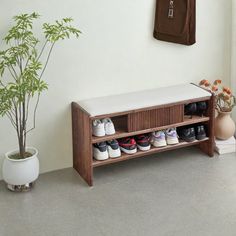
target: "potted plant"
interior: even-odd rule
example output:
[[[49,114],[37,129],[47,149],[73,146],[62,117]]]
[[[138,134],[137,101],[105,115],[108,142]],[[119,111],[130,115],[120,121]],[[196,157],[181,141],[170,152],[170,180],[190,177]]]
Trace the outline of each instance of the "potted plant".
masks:
[[[234,107],[236,104],[236,99],[234,95],[232,93],[231,89],[227,87],[222,85],[222,81],[220,80],[215,80],[213,84],[212,84],[207,80],[203,80],[198,84],[201,86],[209,90],[215,94],[216,98],[216,109],[218,114],[217,115],[215,122],[215,137],[219,139],[225,140],[233,136],[235,132],[235,124],[231,117],[232,111]]]
[[[31,14],[23,14],[13,17],[15,24],[8,32],[4,39],[6,45],[6,49],[0,52],[0,116],[6,116],[15,130],[17,136],[18,146],[17,150],[6,153],[3,163],[3,178],[7,184],[8,188],[13,191],[22,191],[31,189],[33,182],[38,178],[39,172],[39,162],[37,157],[38,153],[37,148],[27,147],[27,136],[31,131],[35,129],[36,123],[36,117],[40,96],[49,87],[42,78],[49,61],[53,48],[58,41],[66,39],[73,35],[78,38],[81,32],[78,29],[71,26],[72,18],[65,18],[52,24],[48,23],[44,23],[42,27],[45,40],[42,45],[39,39],[33,34],[33,22],[40,17],[36,12]]]

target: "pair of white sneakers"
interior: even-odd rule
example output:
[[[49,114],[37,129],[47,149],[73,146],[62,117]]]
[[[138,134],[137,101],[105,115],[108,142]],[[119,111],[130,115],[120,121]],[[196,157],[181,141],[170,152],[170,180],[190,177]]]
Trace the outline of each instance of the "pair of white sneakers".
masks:
[[[178,135],[176,129],[177,128],[170,128],[170,129],[154,132],[152,133],[151,138],[151,144],[155,147],[163,147],[167,145],[174,145],[179,143]]]
[[[106,135],[110,135],[115,134],[115,128],[113,123],[111,119],[109,118],[105,118],[101,120],[99,120],[97,119],[93,121],[92,126],[92,132],[94,136],[101,137]]]
[[[93,147],[93,155],[94,159],[101,161],[105,160],[109,158],[116,158],[121,156],[121,152],[118,141],[114,139],[106,142],[102,142],[94,144]]]

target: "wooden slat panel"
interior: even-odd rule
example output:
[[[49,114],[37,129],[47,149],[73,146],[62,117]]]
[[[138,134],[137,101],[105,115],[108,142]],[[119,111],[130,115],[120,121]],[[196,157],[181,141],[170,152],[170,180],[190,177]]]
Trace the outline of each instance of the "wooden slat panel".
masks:
[[[170,107],[170,112],[169,116],[170,120],[169,119],[170,124],[179,123],[179,122],[183,122],[184,118],[184,105],[178,105]]]
[[[161,109],[157,109],[151,110],[150,119],[150,125],[149,129],[150,128],[161,126],[168,125],[169,123],[169,108],[159,108]]]
[[[183,105],[175,105],[177,106],[173,106],[164,108],[154,109],[146,111],[136,112],[129,115],[129,123],[128,127],[130,133],[131,132],[157,127],[164,126],[176,123],[183,122],[184,113],[183,109]]]

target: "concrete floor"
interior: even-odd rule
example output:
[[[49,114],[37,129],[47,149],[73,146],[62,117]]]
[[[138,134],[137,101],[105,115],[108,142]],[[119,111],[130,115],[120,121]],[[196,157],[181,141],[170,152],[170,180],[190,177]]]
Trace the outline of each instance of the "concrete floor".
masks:
[[[232,236],[236,236],[236,154],[230,154],[210,159],[201,153],[198,149],[192,148],[188,149],[172,151],[145,158],[133,160],[96,169],[94,187],[89,188],[72,168],[41,175],[34,189],[29,193],[12,193],[6,190],[4,183],[0,181],[0,236],[61,236],[101,236],[163,236]]]

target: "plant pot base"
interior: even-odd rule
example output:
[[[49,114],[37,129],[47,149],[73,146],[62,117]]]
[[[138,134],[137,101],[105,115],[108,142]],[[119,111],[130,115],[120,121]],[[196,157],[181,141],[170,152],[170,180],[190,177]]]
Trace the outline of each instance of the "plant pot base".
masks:
[[[33,187],[34,186],[34,182],[30,182],[32,183],[23,184],[25,185],[16,185],[6,184],[7,187],[10,191],[15,192],[26,192],[30,191]]]

